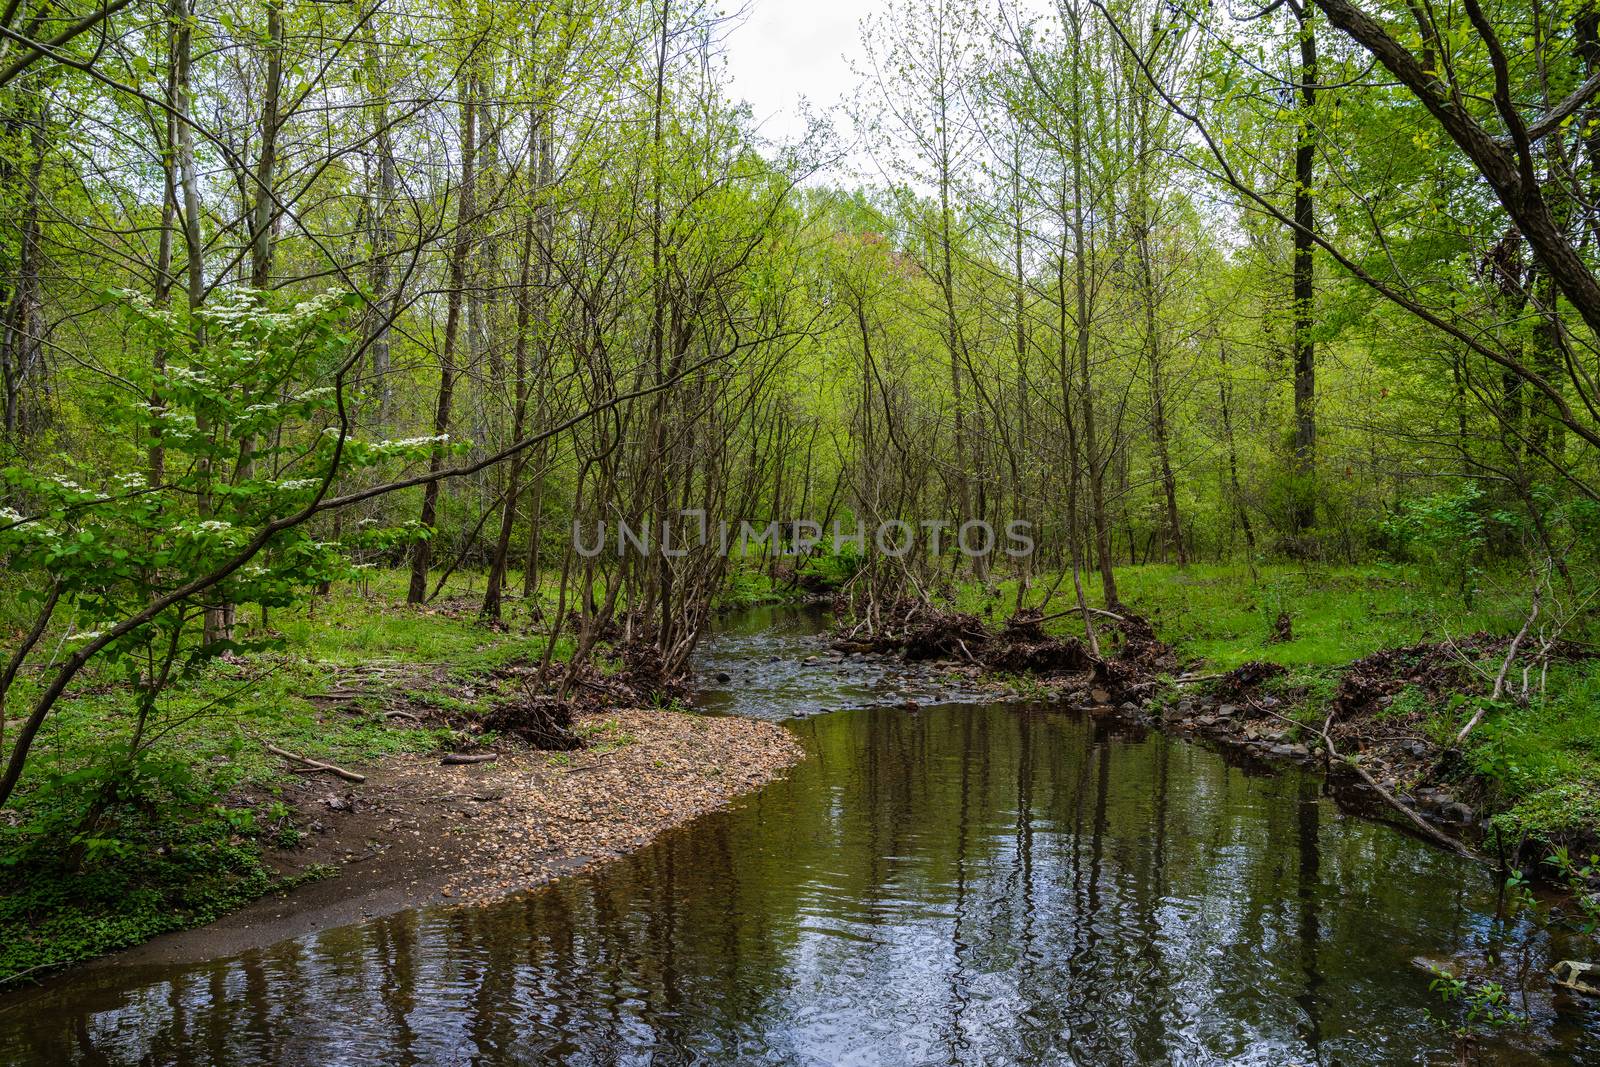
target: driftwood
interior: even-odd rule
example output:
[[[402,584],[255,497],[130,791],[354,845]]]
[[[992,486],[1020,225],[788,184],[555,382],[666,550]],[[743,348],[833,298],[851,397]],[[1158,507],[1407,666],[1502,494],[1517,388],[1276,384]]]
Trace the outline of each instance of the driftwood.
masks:
[[[263,742],[264,748],[270,753],[303,765],[306,770],[314,772],[325,772],[334,774],[343,779],[356,783],[365,783],[366,776],[334,765],[291,752],[269,742]]]
[[[1332,740],[1330,732],[1334,717],[1331,713],[1319,729],[1329,761],[1338,761],[1350,768],[1391,807],[1401,814],[1425,837],[1444,848],[1470,858],[1474,855],[1464,843],[1439,830],[1403,804],[1391,793],[1380,784],[1362,767],[1357,759],[1344,757],[1339,754]],[[1286,723],[1296,726],[1304,726],[1298,721],[1282,715],[1251,701],[1250,706]]]
[[[479,753],[475,754],[463,753],[452,753],[444,756],[440,761],[441,765],[460,765],[477,764],[491,762],[498,759],[498,753]]]
[[[1435,843],[1459,854],[1470,858],[1474,855],[1464,843],[1434,827],[1415,812],[1400,802],[1397,798],[1374,779],[1356,759],[1347,759],[1338,753],[1328,732],[1334,718],[1330,716],[1319,729],[1329,758],[1340,761],[1355,771],[1370,788],[1391,807],[1403,815],[1424,836]]]

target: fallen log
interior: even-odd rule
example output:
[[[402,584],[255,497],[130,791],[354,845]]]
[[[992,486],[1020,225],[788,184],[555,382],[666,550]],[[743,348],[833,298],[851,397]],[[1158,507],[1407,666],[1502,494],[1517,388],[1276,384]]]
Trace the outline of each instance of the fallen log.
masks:
[[[498,753],[452,753],[444,756],[440,761],[441,765],[460,765],[477,764],[491,762],[498,759]]]
[[[342,768],[332,764],[312,759],[286,750],[269,742],[263,742],[264,748],[270,753],[301,764],[309,771],[332,773],[345,780],[357,783],[363,783],[367,780],[365,775]]]

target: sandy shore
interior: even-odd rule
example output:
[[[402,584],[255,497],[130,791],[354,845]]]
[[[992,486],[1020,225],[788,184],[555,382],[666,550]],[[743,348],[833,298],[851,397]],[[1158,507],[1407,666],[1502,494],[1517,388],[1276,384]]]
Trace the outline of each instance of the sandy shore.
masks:
[[[168,934],[100,961],[113,966],[192,961],[232,955],[278,941],[427,904],[480,903],[532,887],[638,848],[665,830],[771,782],[803,756],[791,733],[772,723],[660,710],[630,709],[584,715],[575,725],[591,739],[591,747],[573,752],[502,754],[492,763],[444,767],[437,757],[401,757],[369,769],[366,783],[354,786],[322,774],[304,779],[290,795],[307,836],[299,847],[268,854],[269,862],[289,877],[322,866],[337,874],[258,901],[206,926]]]

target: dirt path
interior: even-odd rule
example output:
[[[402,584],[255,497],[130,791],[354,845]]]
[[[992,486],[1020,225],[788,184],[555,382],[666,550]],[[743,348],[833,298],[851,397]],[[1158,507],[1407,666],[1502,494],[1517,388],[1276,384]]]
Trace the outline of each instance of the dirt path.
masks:
[[[616,710],[579,717],[576,727],[590,737],[591,747],[569,753],[502,754],[492,763],[442,767],[437,757],[402,757],[369,770],[367,783],[352,786],[328,775],[308,776],[291,795],[307,833],[302,846],[269,854],[268,861],[288,876],[320,866],[337,868],[338,875],[303,885],[285,894],[266,897],[207,926],[169,934],[112,956],[95,966],[182,963],[232,955],[279,941],[428,904],[481,903],[523,890],[640,847],[659,833],[764,785],[799,761],[803,750],[788,731],[772,723],[658,710]]]

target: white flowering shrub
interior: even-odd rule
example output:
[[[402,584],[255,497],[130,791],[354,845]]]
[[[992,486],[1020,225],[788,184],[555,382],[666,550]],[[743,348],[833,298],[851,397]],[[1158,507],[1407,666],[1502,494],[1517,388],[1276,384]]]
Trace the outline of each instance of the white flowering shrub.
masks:
[[[157,308],[137,295],[123,294],[132,333],[167,356],[166,371],[154,380],[154,403],[135,390],[124,391],[103,414],[108,436],[130,430],[142,469],[41,471],[18,465],[0,472],[0,554],[37,609],[37,632],[21,647],[25,659],[64,656],[45,671],[42,693],[28,692],[30,710],[12,742],[0,784],[0,804],[13,790],[33,736],[63,687],[88,662],[120,664],[139,699],[130,755],[162,688],[185,681],[203,661],[265,640],[214,624],[224,609],[298,604],[319,584],[351,571],[341,544],[323,539],[308,519],[332,497],[338,474],[354,466],[426,457],[435,441],[366,444],[350,439],[334,383],[353,346],[346,329],[359,300],[349,294],[333,294],[276,311],[261,294],[239,292],[195,313]],[[362,527],[353,535],[366,547],[411,536],[409,530]],[[0,681],[0,699],[14,720],[19,672]]]

